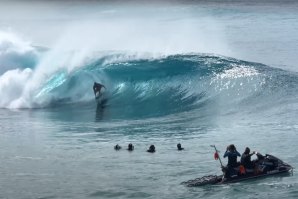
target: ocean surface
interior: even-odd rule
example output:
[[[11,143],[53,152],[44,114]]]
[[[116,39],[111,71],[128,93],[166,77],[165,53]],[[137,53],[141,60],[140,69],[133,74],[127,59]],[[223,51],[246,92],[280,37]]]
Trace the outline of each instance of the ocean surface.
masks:
[[[29,1],[25,4],[18,2],[11,3],[4,1],[0,3],[0,124],[0,198],[181,198],[298,198],[298,180],[295,168],[293,173],[226,185],[187,188],[181,182],[206,175],[221,174],[220,163],[213,159],[214,149],[209,145],[216,145],[222,156],[228,144],[235,144],[241,154],[247,146],[253,151],[274,155],[296,168],[298,167],[298,121],[298,11],[298,2],[292,1],[249,2],[243,1],[229,1],[169,2],[134,5],[132,1],[127,4],[98,2],[41,2]],[[106,85],[102,103],[96,104],[92,87],[95,81]],[[153,143],[157,151],[153,154],[145,152]],[[134,145],[135,150],[131,152],[126,150],[129,143]],[[178,151],[176,147],[179,142],[186,150]],[[113,150],[116,143],[123,147],[120,151]],[[15,9],[8,13],[9,7]]]

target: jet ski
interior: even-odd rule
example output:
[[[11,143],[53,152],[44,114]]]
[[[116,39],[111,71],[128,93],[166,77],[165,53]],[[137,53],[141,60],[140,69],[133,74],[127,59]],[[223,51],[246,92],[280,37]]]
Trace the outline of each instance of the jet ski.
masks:
[[[241,165],[238,167],[233,168],[235,172],[234,171],[232,175],[227,176],[226,174],[220,175],[210,175],[183,182],[181,183],[189,187],[193,187],[207,185],[217,185],[230,183],[234,183],[246,180],[254,179],[268,176],[277,175],[283,173],[287,173],[293,171],[293,167],[290,165],[284,162],[278,158],[272,155],[267,154],[264,156],[258,153],[257,156],[257,160],[255,160],[254,169],[248,170],[250,169],[244,169],[246,170],[241,169]]]

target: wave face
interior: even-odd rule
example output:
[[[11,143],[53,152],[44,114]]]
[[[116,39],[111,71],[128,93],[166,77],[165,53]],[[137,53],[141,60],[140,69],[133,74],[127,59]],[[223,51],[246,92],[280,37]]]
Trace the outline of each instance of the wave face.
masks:
[[[86,110],[95,109],[96,105],[92,88],[94,80],[102,83],[108,88],[104,94],[105,102],[98,108],[108,110],[110,118],[127,118],[154,117],[187,112],[199,112],[209,114],[216,112],[226,113],[240,110],[251,111],[255,108],[281,103],[281,99],[295,100],[298,86],[297,74],[269,67],[261,64],[248,62],[220,56],[207,54],[183,54],[154,57],[148,57],[124,53],[103,53],[94,55],[90,58],[77,62],[69,61],[70,57],[77,57],[76,52],[65,52],[59,57],[67,57],[67,62],[50,61],[51,67],[43,62],[45,61],[58,54],[30,47],[24,47],[24,51],[13,51],[16,61],[9,53],[10,64],[3,62],[6,67],[0,77],[0,89],[1,95],[0,104],[1,108],[32,108],[75,107],[79,106]],[[13,65],[13,61],[23,63],[22,67]],[[3,52],[1,59],[5,59]]]

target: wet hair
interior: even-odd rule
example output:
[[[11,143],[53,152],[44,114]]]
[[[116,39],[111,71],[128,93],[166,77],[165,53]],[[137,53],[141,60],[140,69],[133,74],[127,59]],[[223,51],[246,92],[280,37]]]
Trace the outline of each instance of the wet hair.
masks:
[[[149,150],[148,148],[147,152],[155,152],[155,146],[154,145],[150,145]]]
[[[115,151],[116,150],[120,150],[121,149],[121,145],[120,147],[118,144],[114,146]]]
[[[130,151],[134,150],[134,146],[130,143],[129,145],[128,143],[128,150]]]
[[[246,147],[244,152],[245,154],[249,154],[250,152],[250,148],[248,147]]]
[[[178,150],[183,150],[185,148],[182,148],[180,143],[178,143],[177,146]]]
[[[232,151],[236,151],[236,148],[234,144],[232,144],[229,146],[229,150]]]

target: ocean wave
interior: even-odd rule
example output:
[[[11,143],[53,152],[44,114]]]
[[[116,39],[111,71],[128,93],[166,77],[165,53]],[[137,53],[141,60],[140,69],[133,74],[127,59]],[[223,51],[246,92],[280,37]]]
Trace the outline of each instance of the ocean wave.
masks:
[[[14,34],[0,31],[0,75],[1,75],[7,71],[10,70],[21,68],[21,69],[30,68],[34,68],[37,64],[39,58],[39,54],[37,50],[33,47],[30,44],[30,42],[24,41]]]
[[[40,50],[25,43],[17,47],[13,48],[11,43],[5,47],[0,41],[0,49],[24,55],[39,52],[39,56],[33,57],[37,64],[33,64],[29,67],[25,67],[27,62],[21,60],[17,57],[12,58],[10,54],[2,54],[2,59],[11,58],[16,62],[20,62],[21,67],[17,65],[6,70],[0,77],[0,91],[1,95],[0,108],[48,108],[85,103],[90,109],[95,103],[92,87],[94,82],[100,82],[106,86],[108,91],[104,93],[106,100],[106,105],[112,113],[120,112],[127,116],[135,117],[144,116],[159,116],[182,112],[215,107],[219,109],[226,107],[250,103],[252,101],[257,104],[264,104],[269,99],[278,99],[286,92],[291,94],[296,92],[297,84],[297,74],[269,67],[264,65],[211,54],[180,54],[167,56],[163,55],[153,56],[148,53],[106,52],[95,52],[84,57],[77,51],[68,52],[53,50]],[[21,50],[12,50],[16,48]]]

